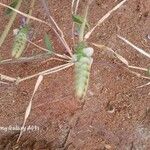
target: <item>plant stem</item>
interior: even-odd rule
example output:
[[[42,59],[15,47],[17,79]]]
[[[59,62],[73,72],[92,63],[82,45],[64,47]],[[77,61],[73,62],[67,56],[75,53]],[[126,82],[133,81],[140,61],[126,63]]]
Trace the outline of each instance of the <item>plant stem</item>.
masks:
[[[32,0],[30,7],[29,14],[31,17],[33,9],[34,8],[35,0]],[[27,18],[26,23],[27,25],[29,22],[30,18]]]
[[[110,15],[124,4],[127,0],[124,0],[119,3],[119,4],[114,7],[101,18],[93,28],[89,31],[88,31],[84,37],[85,40],[87,40],[95,30],[99,25],[100,27],[100,23],[101,25]]]
[[[12,12],[12,15],[8,23],[5,27],[5,29],[0,38],[0,48],[3,43],[8,34],[9,31],[16,17],[17,13],[18,12]],[[17,5],[15,9],[18,10],[20,8],[22,1],[23,0],[19,0]]]
[[[73,55],[71,50],[64,37],[64,35],[62,31],[58,25],[55,21],[53,17],[52,18],[51,13],[48,7],[46,6],[48,5],[46,1],[45,0],[41,0],[42,6],[43,4],[44,10],[45,10],[49,20],[49,22],[51,25],[53,30],[63,44],[67,51],[70,55],[71,57]],[[53,28],[54,25],[55,28]]]
[[[0,61],[0,65],[8,64],[12,63],[10,64],[15,63],[20,63],[29,62],[35,60],[40,60],[45,59],[50,57],[52,56],[50,56],[46,53],[44,54],[39,54],[34,56],[28,57],[21,57],[18,59],[8,59]]]
[[[90,3],[90,0],[89,0],[85,10],[85,13],[83,23],[82,23],[79,35],[79,42],[82,42],[84,38],[84,34],[86,25],[88,12]]]
[[[69,67],[73,65],[75,63],[67,63],[59,66],[57,66],[53,68],[51,68],[47,70],[45,70],[36,74],[29,76],[26,77],[18,80],[17,83],[19,83],[23,81],[28,80],[37,76],[42,75],[44,76],[50,74],[60,71]]]

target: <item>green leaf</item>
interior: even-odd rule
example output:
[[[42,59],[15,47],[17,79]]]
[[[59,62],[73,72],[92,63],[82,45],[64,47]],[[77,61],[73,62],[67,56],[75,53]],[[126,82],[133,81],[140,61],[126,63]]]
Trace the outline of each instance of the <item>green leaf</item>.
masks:
[[[80,25],[82,25],[82,24],[84,20],[84,18],[78,15],[72,15],[72,18],[74,22]],[[86,27],[89,28],[89,25],[87,21],[86,23]]]
[[[44,42],[46,46],[46,47],[49,51],[49,54],[52,54],[53,51],[51,39],[50,41],[48,34],[46,33],[44,38]]]
[[[9,6],[13,8],[16,8],[17,4],[18,4],[19,0],[13,0],[11,4]],[[14,11],[11,9],[7,8],[5,14],[8,15],[12,15],[10,14]]]

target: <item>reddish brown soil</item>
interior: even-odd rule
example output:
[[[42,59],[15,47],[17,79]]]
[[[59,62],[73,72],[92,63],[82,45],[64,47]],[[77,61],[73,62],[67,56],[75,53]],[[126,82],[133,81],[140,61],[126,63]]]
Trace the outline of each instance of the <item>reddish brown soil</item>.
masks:
[[[36,79],[34,79],[24,82],[17,86],[12,84],[8,85],[0,84],[0,149],[40,149],[50,149],[54,150],[58,149],[79,150],[150,150],[150,110],[149,95],[150,87],[138,88],[137,87],[149,81],[137,77],[127,71],[119,61],[107,52],[95,48],[94,61],[91,72],[90,84],[85,99],[85,104],[82,110],[78,109],[80,106],[74,96],[74,89],[73,85],[74,81],[73,67],[45,77],[33,100],[33,104],[32,111],[27,121],[26,126],[36,126],[40,130],[28,131],[24,132],[20,142],[16,145],[16,131],[4,131],[1,127],[17,126],[21,126],[24,118],[24,114],[34,88]],[[99,27],[95,31],[89,41],[92,42],[104,44],[112,48],[129,60],[131,64],[143,67],[150,67],[149,60],[135,51],[134,49],[127,45],[117,38],[116,34],[122,35],[140,47],[148,51],[150,50],[150,39],[147,38],[150,33],[150,0],[128,0],[128,2],[111,16]],[[38,61],[40,62],[14,63],[0,65],[0,73],[14,77],[18,76],[23,77],[47,69],[60,64],[54,61]],[[53,16],[64,32],[67,40],[71,46],[71,3],[69,0],[49,0],[49,4]],[[119,2],[115,0],[95,0],[90,7],[89,20],[91,27],[109,10]],[[54,47],[61,53],[65,53],[64,49],[52,31],[44,25],[40,25],[39,31],[39,23],[31,20],[32,30],[37,33],[32,41],[36,42],[42,39],[45,32],[49,31],[54,42]],[[12,46],[12,29],[7,39],[0,50],[2,53],[2,59],[10,58],[10,50]],[[33,15],[39,18],[43,18],[44,14],[41,6],[37,1]],[[0,6],[1,23],[0,34],[4,30],[4,26],[8,22],[9,18],[3,15],[3,10]],[[29,55],[40,51],[30,45],[25,55]],[[86,2],[81,0],[79,11],[84,10]],[[18,27],[20,15],[13,26],[13,29]],[[21,10],[25,12],[28,5],[27,2]],[[43,41],[38,42],[41,46]],[[6,1],[7,5],[10,2]]]

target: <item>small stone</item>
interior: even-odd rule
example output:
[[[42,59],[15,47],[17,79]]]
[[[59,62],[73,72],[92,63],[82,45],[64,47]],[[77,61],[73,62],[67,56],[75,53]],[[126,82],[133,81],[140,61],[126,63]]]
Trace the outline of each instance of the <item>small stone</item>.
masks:
[[[105,148],[108,150],[110,150],[112,147],[109,145],[105,145]]]

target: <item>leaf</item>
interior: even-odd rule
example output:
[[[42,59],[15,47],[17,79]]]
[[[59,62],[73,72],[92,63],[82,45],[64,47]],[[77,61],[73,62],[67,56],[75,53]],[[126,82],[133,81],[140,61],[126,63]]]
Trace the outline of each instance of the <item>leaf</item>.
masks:
[[[119,38],[132,47],[137,51],[142,54],[148,57],[149,59],[150,57],[150,53],[146,52],[146,51],[136,46],[125,38],[121,36],[117,35]]]
[[[129,67],[129,63],[128,62],[124,57],[117,53],[115,51],[108,47],[104,45],[97,44],[93,43],[93,45],[99,48],[108,50],[109,51],[116,55],[117,58],[123,63]]]
[[[36,91],[37,91],[39,86],[41,83],[43,79],[43,77],[44,76],[40,75],[37,80],[36,84],[34,88],[33,94],[32,98],[34,96]]]
[[[122,56],[114,51],[113,52],[120,61],[126,65],[129,66],[129,64],[127,60]]]
[[[46,47],[49,51],[49,54],[52,54],[53,51],[51,39],[50,41],[48,34],[46,33],[44,38],[44,42],[46,46]]]
[[[34,88],[34,90],[32,94],[32,96],[28,105],[26,109],[25,116],[24,115],[24,120],[23,124],[21,128],[22,129],[24,128],[27,120],[31,112],[32,106],[32,101],[36,92],[38,89],[38,88],[40,85],[43,79],[43,77],[41,74],[38,78]],[[23,129],[22,131],[21,129],[19,136],[17,140],[18,143],[23,133]]]
[[[16,80],[16,79],[9,76],[8,76],[1,74],[0,75],[0,80],[10,81],[11,82],[15,82]]]
[[[74,22],[80,25],[82,25],[82,24],[84,20],[84,18],[78,15],[72,15],[72,18]],[[86,21],[86,27],[89,28],[89,25]]]
[[[13,0],[11,4],[9,6],[13,8],[16,8],[17,4],[18,4],[19,0]],[[10,14],[14,11],[11,9],[7,8],[5,14],[8,15],[12,15]]]

